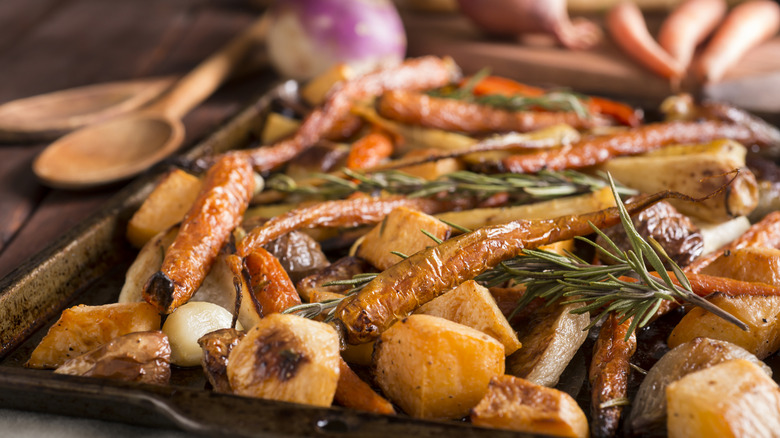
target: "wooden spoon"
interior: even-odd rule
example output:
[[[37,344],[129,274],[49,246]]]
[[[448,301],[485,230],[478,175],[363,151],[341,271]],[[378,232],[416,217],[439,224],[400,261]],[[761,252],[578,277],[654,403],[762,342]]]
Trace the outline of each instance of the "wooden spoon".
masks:
[[[122,180],[137,174],[163,159],[179,148],[184,138],[184,128],[180,118],[213,93],[250,50],[265,35],[266,19],[260,18],[248,29],[181,79],[173,88],[146,109],[72,132],[50,145],[38,156],[33,164],[33,170],[41,181],[52,187],[74,189],[88,188]]]
[[[102,83],[53,92],[16,100],[0,105],[0,141],[48,141],[53,140],[73,130],[139,109],[158,97],[173,84],[176,78],[171,76]]]

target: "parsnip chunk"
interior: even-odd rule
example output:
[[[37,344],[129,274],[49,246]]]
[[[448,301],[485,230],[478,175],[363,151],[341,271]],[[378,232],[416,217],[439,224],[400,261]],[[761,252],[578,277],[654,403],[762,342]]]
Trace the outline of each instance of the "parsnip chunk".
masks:
[[[391,252],[395,251],[409,256],[427,247],[437,245],[434,241],[421,232],[424,230],[443,241],[447,235],[450,227],[435,218],[422,212],[404,207],[400,207],[389,213],[386,218],[366,235],[357,251],[357,256],[366,260],[380,270],[384,270],[401,261],[401,257]]]
[[[520,348],[521,344],[516,335],[488,290],[474,281],[470,280],[463,283],[458,287],[440,296],[420,307],[415,313],[436,316],[476,329],[494,338],[503,344],[507,355],[511,354]]]
[[[64,310],[59,319],[51,328],[32,353],[26,366],[32,368],[56,368],[70,359],[81,355],[102,345],[119,336],[134,332],[156,330],[160,329],[160,315],[154,307],[145,302],[121,303],[98,306],[80,305]]]
[[[232,314],[223,308],[213,303],[196,301],[191,301],[181,306],[167,318],[161,330],[168,336],[171,347],[171,362],[176,365],[187,367],[201,365],[202,350],[198,342],[199,338],[206,334],[217,330],[231,327],[232,321]],[[242,330],[240,323],[238,323],[237,329]]]
[[[412,315],[396,323],[383,333],[376,345],[374,353],[377,383],[386,395],[408,414],[417,418],[442,419],[464,417],[487,392],[490,379],[504,373],[504,349],[502,344],[485,334],[469,327],[442,318],[426,315]]]
[[[667,424],[669,438],[686,437],[751,437],[755,438],[780,436],[780,388],[758,365],[743,359],[735,359],[692,373],[669,385],[666,390],[666,396],[668,407]]]
[[[573,398],[562,391],[534,384],[524,379],[507,375],[491,379],[488,393],[471,412],[471,420],[474,425],[513,430],[530,433],[567,437],[577,437],[584,438],[589,436],[588,422],[584,413]]]
[[[127,237],[131,244],[139,248],[159,233],[169,228],[182,220],[196,198],[201,186],[201,181],[196,177],[176,168],[176,170],[170,171],[146,199],[130,220],[128,224]]]
[[[339,341],[337,333],[331,326],[294,315],[274,313],[260,320],[231,352],[228,359],[227,374],[230,385],[234,393],[246,396],[323,406],[330,406],[334,397],[339,377]]]

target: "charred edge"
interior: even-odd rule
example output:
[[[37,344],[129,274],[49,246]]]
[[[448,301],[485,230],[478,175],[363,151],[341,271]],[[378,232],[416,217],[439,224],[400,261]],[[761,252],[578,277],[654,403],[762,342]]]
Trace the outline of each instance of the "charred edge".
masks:
[[[150,278],[146,286],[147,296],[152,299],[150,303],[156,306],[160,312],[166,314],[172,311],[171,307],[174,302],[175,284],[163,271],[156,271]]]
[[[256,294],[255,289],[252,282],[252,277],[246,264],[246,260],[244,258],[242,266],[241,274],[246,287],[249,292],[250,297],[253,305],[257,312],[260,317],[264,317],[263,307],[257,298]]]
[[[293,348],[295,341],[291,335],[277,330],[274,330],[259,338],[255,341],[257,345],[256,355],[257,361],[257,365],[255,369],[257,379],[260,381],[275,377],[280,381],[283,382],[294,378],[301,366],[310,360],[302,353]]]

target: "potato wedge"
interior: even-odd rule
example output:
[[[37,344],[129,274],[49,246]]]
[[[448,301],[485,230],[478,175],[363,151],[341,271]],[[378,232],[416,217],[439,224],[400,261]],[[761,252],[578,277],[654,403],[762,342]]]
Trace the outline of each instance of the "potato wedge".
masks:
[[[383,333],[376,345],[374,354],[377,383],[384,393],[405,412],[413,417],[432,419],[461,418],[487,394],[489,380],[504,373],[504,349],[501,343],[479,331],[445,319],[427,315],[411,315],[395,324]]]
[[[54,373],[61,374],[105,378],[109,379],[163,385],[168,383],[171,375],[170,361],[171,349],[167,337],[161,331],[147,331],[130,333],[113,339],[107,343],[82,355],[72,358],[56,369]]]
[[[328,325],[294,315],[276,313],[267,316],[248,332],[244,338],[231,352],[228,359],[227,374],[230,386],[235,394],[266,399],[279,400],[321,406],[330,406],[335,394],[340,371],[339,340],[336,331]]]
[[[590,321],[588,313],[580,314],[573,314],[569,312],[582,304],[569,304],[564,306],[558,305],[543,307],[533,314],[531,319],[520,324],[517,336],[523,347],[512,355],[508,356],[506,366],[508,374],[523,378],[539,385],[551,387],[556,385],[561,375],[568,364],[587,337],[586,328]]]
[[[725,253],[701,270],[702,274],[724,277],[745,281],[764,283],[780,287],[780,249],[760,247],[746,247]]]
[[[573,215],[595,211],[615,206],[615,202],[610,189],[607,187],[585,195],[562,198],[525,205],[493,208],[482,208],[437,214],[436,217],[443,221],[461,226],[473,230],[484,226],[500,224],[519,219],[545,219],[568,215]]]
[[[494,338],[503,344],[507,355],[512,354],[522,346],[517,337],[514,330],[504,316],[487,288],[480,285],[473,280],[469,280],[452,290],[421,306],[415,313],[441,317],[457,323],[465,325],[480,331]]]
[[[667,425],[669,438],[686,437],[777,437],[780,432],[780,387],[755,363],[742,359],[734,359],[688,375],[669,385],[666,390],[666,398],[668,406]]]
[[[442,240],[447,237],[450,227],[432,216],[426,214],[416,210],[400,207],[390,212],[383,221],[366,234],[356,252],[356,256],[364,259],[380,270],[384,270],[404,259],[392,252],[398,252],[409,256],[427,247],[436,245],[435,241],[423,234],[423,230]]]
[[[145,200],[129,221],[127,231],[127,237],[131,244],[138,248],[140,248],[157,234],[168,229],[182,220],[197,196],[201,186],[201,180],[179,169],[175,169],[166,175],[157,186]]]
[[[160,316],[155,307],[145,302],[120,303],[97,306],[80,305],[64,310],[59,319],[50,329],[32,353],[25,366],[31,368],[57,368],[68,360],[88,352],[119,336],[134,332],[158,330],[160,326]]]
[[[584,413],[573,398],[564,392],[555,389],[533,384],[532,382],[514,376],[504,375],[491,380],[488,393],[471,412],[471,422],[476,425],[530,433],[566,437],[575,437],[584,438],[589,436],[588,422]]]
[[[615,158],[599,166],[599,170],[610,172],[615,179],[628,186],[647,193],[670,189],[695,197],[701,197],[711,194],[731,181],[724,192],[702,202],[693,203],[680,201],[670,201],[680,212],[697,217],[702,220],[717,223],[748,214],[758,205],[758,186],[755,176],[745,168],[746,148],[739,143],[729,140],[717,140],[707,144],[671,146],[637,156]],[[736,176],[731,172],[736,169],[740,170]]]

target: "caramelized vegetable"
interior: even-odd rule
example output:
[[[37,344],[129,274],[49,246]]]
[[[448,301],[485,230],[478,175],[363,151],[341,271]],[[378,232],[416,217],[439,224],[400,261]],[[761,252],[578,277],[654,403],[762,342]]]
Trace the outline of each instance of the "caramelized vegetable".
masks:
[[[589,377],[591,388],[591,432],[594,437],[611,437],[617,434],[623,406],[621,400],[627,401],[627,391],[630,368],[629,360],[636,350],[636,337],[635,332],[626,340],[631,321],[630,319],[621,323],[619,317],[612,312],[605,320],[599,332],[590,366]]]
[[[520,155],[514,155],[503,160],[503,166],[508,171],[516,173],[528,173],[537,172],[543,169],[552,170],[575,169],[596,165],[617,156],[636,154],[649,151],[673,144],[688,143],[698,143],[723,138],[728,138],[746,144],[751,144],[761,140],[749,128],[728,123],[707,121],[705,122],[672,122],[649,124],[630,130],[583,140],[572,145],[554,149],[536,151]]]
[[[259,312],[262,317],[274,313],[279,313],[295,305],[301,304],[300,298],[294,286],[287,273],[276,258],[260,246],[251,252],[244,259],[245,266],[250,278],[250,284],[252,292],[259,306]]]
[[[437,246],[419,252],[400,262],[381,273],[355,296],[342,302],[336,310],[336,322],[344,332],[347,341],[354,344],[366,342],[374,339],[398,319],[411,313],[414,309],[450,289],[507,259],[516,256],[524,249],[533,249],[543,245],[591,233],[590,223],[600,228],[617,224],[619,220],[617,208],[612,208],[578,216],[565,216],[548,220],[518,220],[499,225],[485,227],[450,239]],[[626,206],[630,214],[635,214],[652,204],[667,197],[687,198],[683,195],[670,192],[663,192],[645,196]]]
[[[606,120],[596,114],[588,118],[583,117],[574,112],[558,112],[512,111],[454,99],[433,97],[417,92],[399,90],[386,93],[377,101],[377,110],[381,116],[408,124],[414,124],[432,128],[476,134],[499,131],[504,132],[512,131],[527,132],[563,123],[579,129],[606,125]]]
[[[189,300],[201,284],[216,258],[219,251],[235,227],[239,224],[252,196],[255,181],[248,161],[239,154],[232,153],[223,156],[207,173],[203,186],[195,202],[183,220],[180,230],[174,242],[166,253],[161,269],[150,278],[144,288],[144,299],[155,307],[162,313],[168,314]]]
[[[230,394],[231,390],[227,375],[227,369],[228,359],[231,351],[244,337],[245,333],[231,328],[226,329],[220,329],[202,336],[198,341],[203,351],[203,355],[201,363],[205,374],[213,389],[218,392]]]
[[[270,146],[262,147],[242,152],[250,161],[254,169],[261,172],[271,170],[285,163],[313,145],[340,120],[347,117],[354,102],[369,99],[388,90],[399,89],[428,89],[445,85],[457,77],[459,73],[451,60],[434,57],[424,57],[407,60],[397,67],[384,69],[347,82],[330,94],[323,106],[314,110],[309,114],[293,137]]]
[[[273,218],[260,227],[254,229],[238,244],[238,254],[245,257],[255,248],[259,247],[293,230],[323,226],[329,226],[346,227],[376,223],[383,219],[393,209],[403,206],[430,213],[445,209],[445,204],[434,200],[420,198],[410,199],[399,196],[393,196],[382,198],[361,197],[345,200],[323,202],[312,206],[299,208]]]
[[[339,366],[340,372],[335,394],[334,401],[345,407],[370,412],[389,415],[395,413],[395,410],[390,402],[378,394],[352,370],[344,360],[340,359]]]
[[[380,165],[383,161],[391,156],[393,152],[393,143],[391,138],[382,132],[371,132],[354,143],[351,148],[347,160],[346,167],[354,170],[371,168]]]

